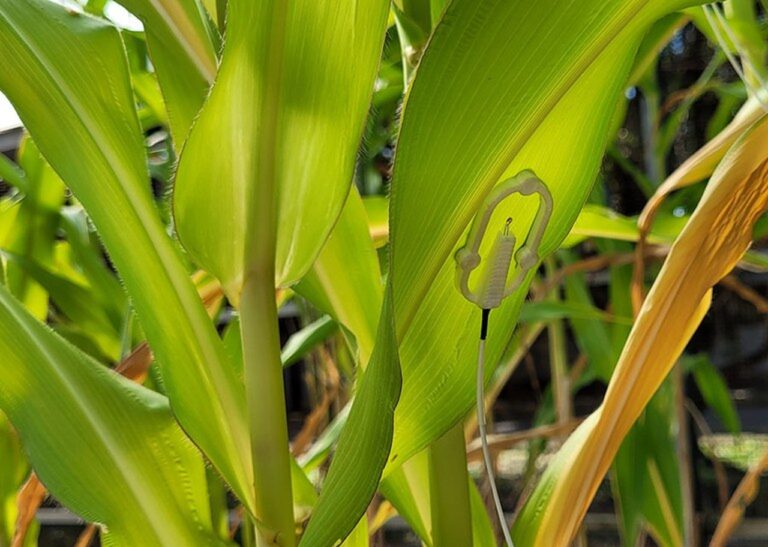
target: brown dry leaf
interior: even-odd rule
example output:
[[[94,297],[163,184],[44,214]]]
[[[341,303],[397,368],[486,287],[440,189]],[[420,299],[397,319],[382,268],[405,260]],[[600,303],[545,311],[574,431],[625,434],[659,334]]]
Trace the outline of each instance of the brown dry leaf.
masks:
[[[639,237],[635,252],[635,263],[632,284],[632,300],[635,313],[639,310],[644,296],[642,283],[645,271],[643,258],[646,254],[647,238],[657,211],[667,197],[674,191],[696,183],[710,176],[730,147],[754,124],[766,114],[764,108],[756,99],[750,99],[742,108],[733,121],[714,138],[681,165],[662,183],[646,204],[638,220]]]
[[[320,402],[307,417],[300,431],[293,440],[291,444],[291,451],[294,456],[302,455],[308,448],[322,426],[324,420],[327,420],[329,410],[332,404],[337,398],[340,386],[340,376],[336,365],[328,352],[321,346],[319,350],[322,361],[325,365],[326,381],[325,391]]]
[[[92,543],[95,538],[98,531],[98,527],[94,524],[89,524],[83,531],[79,537],[74,547],[89,547]]]
[[[12,547],[23,547],[29,527],[34,520],[37,510],[40,507],[48,492],[33,472],[21,488],[17,497],[18,512],[13,539],[12,540]]]
[[[765,117],[734,145],[717,168],[694,214],[672,247],[669,255],[640,312],[620,358],[602,404],[574,433],[548,468],[517,521],[526,525],[515,529],[516,545],[566,545],[575,534],[599,485],[608,469],[623,439],[675,363],[709,307],[711,288],[733,268],[750,245],[754,223],[768,207],[768,124]]]
[[[114,370],[123,376],[137,383],[143,383],[147,376],[148,370],[153,360],[151,350],[146,342],[142,342],[127,356],[117,365]]]
[[[722,547],[726,545],[729,538],[740,523],[743,517],[745,509],[750,505],[755,498],[759,490],[761,477],[768,467],[768,452],[766,452],[760,460],[750,468],[748,472],[742,479],[733,495],[729,501],[721,517],[711,541],[710,547]]]

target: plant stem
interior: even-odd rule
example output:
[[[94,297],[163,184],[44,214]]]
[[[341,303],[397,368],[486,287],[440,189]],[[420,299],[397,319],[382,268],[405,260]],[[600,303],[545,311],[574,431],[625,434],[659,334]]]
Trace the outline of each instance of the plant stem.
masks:
[[[433,545],[472,545],[472,525],[469,492],[469,479],[463,430],[463,424],[459,423],[429,446],[430,489],[432,535]]]
[[[653,182],[654,186],[658,186],[665,177],[664,159],[658,148],[659,140],[658,130],[659,108],[659,100],[660,94],[657,81],[654,75],[648,75],[639,86],[642,93],[641,110],[641,129],[643,148],[645,173],[648,179]]]
[[[551,377],[558,426],[569,423],[573,417],[570,380],[567,364],[566,342],[563,321],[555,318],[548,326],[548,334]],[[550,276],[557,270],[554,260],[550,258],[546,261],[547,271]],[[558,291],[554,291],[549,300],[555,302],[559,301]]]
[[[296,543],[294,522],[289,449],[275,288],[279,164],[280,122],[283,57],[289,1],[259,3],[241,2],[228,3],[230,32],[233,24],[244,25],[249,32],[254,19],[263,22],[256,32],[261,38],[257,62],[260,68],[256,84],[263,92],[258,109],[258,137],[253,161],[254,177],[245,194],[246,214],[243,285],[240,297],[240,311],[245,385],[252,458],[257,544],[261,547],[275,545],[294,547]]]
[[[257,527],[257,540],[259,545],[269,545],[294,546],[295,542],[286,411],[274,285],[274,262],[268,262],[273,266],[264,268],[264,275],[251,275],[245,282],[241,296],[240,310],[246,392],[253,468]]]

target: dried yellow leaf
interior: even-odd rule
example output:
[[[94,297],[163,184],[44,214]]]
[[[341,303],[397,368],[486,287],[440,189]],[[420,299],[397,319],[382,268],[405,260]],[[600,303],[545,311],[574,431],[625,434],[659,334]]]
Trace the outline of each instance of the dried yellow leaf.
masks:
[[[652,289],[642,307],[615,370],[602,405],[576,430],[548,469],[518,518],[520,525],[515,528],[515,545],[567,545],[577,530],[599,485],[608,469],[623,439],[675,363],[709,307],[711,288],[735,266],[750,244],[754,222],[768,209],[768,118],[763,117],[733,146],[715,171],[698,207],[675,243]]]

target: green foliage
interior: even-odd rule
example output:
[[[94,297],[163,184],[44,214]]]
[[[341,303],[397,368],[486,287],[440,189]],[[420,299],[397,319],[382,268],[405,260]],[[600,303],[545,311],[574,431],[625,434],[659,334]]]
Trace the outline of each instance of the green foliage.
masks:
[[[44,483],[63,502],[89,520],[103,524],[107,530],[106,543],[117,545],[214,545],[222,543],[212,535],[203,462],[198,452],[171,416],[167,399],[118,377],[59,338],[29,315],[4,287],[0,287],[0,327],[5,334],[0,340],[0,349],[5,359],[0,374],[0,404],[18,430],[32,465]]]
[[[105,0],[81,0],[82,12],[44,0],[0,0],[0,89],[15,106],[28,132],[13,160],[1,155],[0,270],[0,547],[13,534],[16,491],[31,466],[58,501],[101,526],[106,545],[227,545],[226,489],[241,503],[244,545],[368,546],[370,532],[397,511],[426,545],[440,545],[461,534],[475,545],[494,545],[497,537],[477,486],[467,473],[465,442],[472,434],[479,313],[456,289],[454,254],[480,204],[499,182],[529,168],[551,191],[555,207],[537,260],[548,259],[546,275],[535,270],[492,316],[486,355],[491,404],[537,335],[549,323],[555,379],[542,391],[534,426],[571,427],[561,407],[591,382],[609,385],[606,402],[572,434],[536,487],[529,482],[544,447],[558,447],[569,431],[530,443],[524,491],[534,491],[515,523],[516,545],[568,544],[608,467],[623,543],[632,544],[646,531],[661,545],[685,544],[686,499],[677,447],[683,371],[691,373],[701,395],[731,434],[740,433],[740,421],[723,376],[705,355],[685,359],[678,378],[663,380],[708,302],[700,299],[725,267],[739,263],[768,271],[765,255],[746,249],[745,219],[715,214],[739,203],[756,219],[763,195],[743,199],[692,185],[708,177],[734,142],[740,142],[712,180],[736,189],[753,174],[738,145],[756,161],[765,154],[757,143],[737,140],[761,115],[753,90],[765,79],[763,21],[748,0],[731,0],[723,10],[730,46],[744,60],[747,85],[720,82],[725,56],[718,52],[670,113],[662,112],[656,66],[662,49],[690,18],[710,38],[717,35],[691,0],[476,1],[412,0],[253,2],[242,0],[124,0],[119,3],[143,22],[143,32],[119,30],[105,17]],[[637,316],[631,301],[647,279],[632,279],[635,243],[676,247],[678,260],[696,241],[688,220],[699,203],[721,227],[720,252],[695,270],[677,272],[695,286],[695,303],[664,269],[656,282],[676,297],[651,333],[652,310]],[[677,139],[700,99],[713,95],[720,101],[706,128],[713,140],[659,188]],[[304,361],[315,408],[290,447],[283,382],[284,369]],[[637,84],[645,104],[644,167],[637,167],[616,135],[628,105],[622,93]],[[612,167],[623,171],[650,203],[640,218],[619,214],[603,195],[606,151]],[[517,195],[504,201],[491,218],[492,232],[509,217],[520,248],[538,207],[536,198]],[[292,297],[304,326],[280,346],[278,307]],[[596,298],[583,257],[607,269],[607,294]],[[138,366],[135,385],[108,369]],[[669,349],[633,377],[636,366],[661,347]],[[568,335],[582,358],[570,368]],[[658,212],[652,226],[643,225],[650,205]],[[750,234],[762,238],[765,217]],[[733,111],[747,96],[747,102],[733,123]],[[642,353],[639,343],[661,339]],[[762,178],[747,186],[758,195]],[[606,417],[605,407],[623,410]]]
[[[237,303],[245,276],[260,276],[258,251],[271,243],[261,243],[257,234],[275,230],[276,284],[283,287],[297,282],[311,266],[341,210],[349,190],[355,156],[363,128],[383,39],[387,3],[381,0],[369,0],[357,8],[302,1],[295,9],[271,8],[260,3],[234,2],[229,6],[227,39],[217,80],[184,147],[176,178],[174,200],[176,221],[181,239],[188,251],[220,280],[230,299]],[[209,154],[211,141],[227,150],[227,154]],[[275,203],[276,216],[265,215],[264,207],[272,208]],[[355,51],[354,57],[346,56],[345,51]],[[211,180],[224,181],[212,186]]]
[[[342,539],[352,530],[376,491],[381,473],[387,460],[387,451],[381,449],[390,445],[393,433],[393,416],[400,390],[400,365],[397,355],[397,341],[392,323],[385,318],[392,315],[391,296],[386,295],[383,306],[383,319],[380,323],[375,348],[369,364],[359,383],[356,396],[337,448],[314,515],[301,542],[302,546],[324,546]]]
[[[200,0],[176,0],[160,2],[149,0],[123,0],[122,4],[143,22],[146,32],[147,46],[157,73],[157,78],[164,97],[175,145],[180,149],[217,73],[217,59],[216,54],[220,47],[220,37],[217,30],[209,18]]]

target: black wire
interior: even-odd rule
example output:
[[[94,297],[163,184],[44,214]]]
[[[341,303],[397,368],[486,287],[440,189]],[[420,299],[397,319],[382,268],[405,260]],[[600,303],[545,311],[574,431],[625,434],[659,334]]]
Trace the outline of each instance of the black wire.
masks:
[[[481,340],[486,340],[487,336],[490,309],[482,309],[482,319],[480,337]]]

